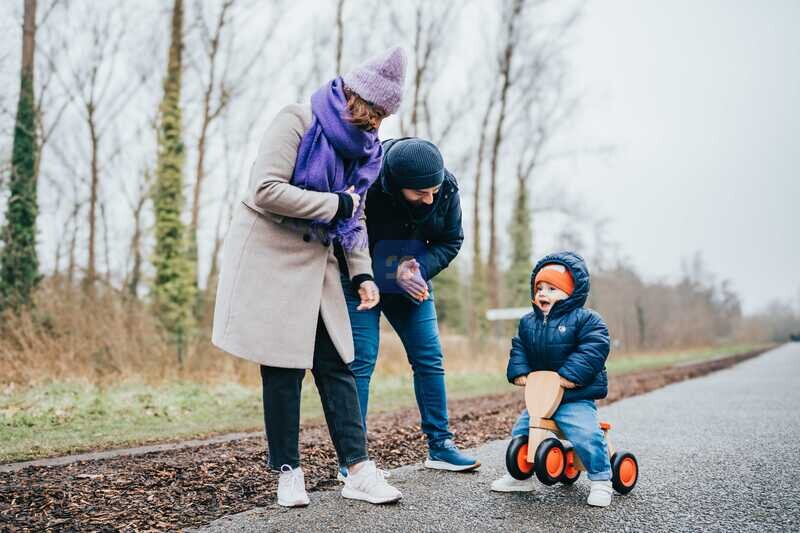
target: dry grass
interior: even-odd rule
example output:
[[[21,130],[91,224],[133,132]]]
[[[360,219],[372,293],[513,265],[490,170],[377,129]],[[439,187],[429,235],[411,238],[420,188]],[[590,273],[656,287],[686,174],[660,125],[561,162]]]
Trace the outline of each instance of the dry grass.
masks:
[[[36,308],[18,317],[6,312],[0,330],[0,383],[28,386],[51,382],[80,381],[101,385],[130,381],[153,383],[178,380],[212,383],[238,383],[250,386],[260,384],[256,364],[227,355],[210,344],[210,325],[206,324],[190,347],[182,368],[178,365],[175,353],[147,305],[120,292],[99,287],[93,299],[88,298],[82,290],[69,284],[62,278],[48,278],[40,286],[35,296]],[[510,344],[508,339],[475,343],[464,337],[443,332],[442,340],[447,370],[451,372],[493,372],[504,366]],[[408,374],[409,366],[402,343],[385,321],[382,325],[380,357],[375,373],[385,376]]]
[[[508,354],[511,345],[510,338],[489,339],[481,341],[473,340],[461,335],[451,334],[443,331],[440,336],[445,362],[446,371],[454,373],[477,373],[505,371]],[[376,375],[397,375],[406,374],[410,371],[410,367],[405,350],[398,336],[385,320],[381,321],[381,338],[378,363],[376,367]]]
[[[226,354],[212,346],[209,340],[210,325],[206,324],[192,344],[182,367],[178,365],[175,353],[146,304],[119,292],[98,287],[95,298],[89,299],[79,288],[72,286],[62,278],[52,277],[45,280],[37,291],[35,311],[17,317],[6,313],[0,326],[0,384],[25,387],[55,382],[84,382],[100,386],[131,382],[155,384],[178,381],[218,384],[236,383],[247,386],[261,385],[256,364]],[[493,375],[504,373],[510,346],[510,337],[474,340],[442,331],[441,339],[448,374]],[[400,339],[386,321],[382,319],[380,355],[376,370],[377,377],[409,376],[410,367]],[[638,354],[612,354],[610,366],[621,359],[647,357],[657,363],[660,358],[658,351]],[[665,360],[677,352],[673,349],[664,353]],[[688,355],[699,350],[682,350]]]
[[[31,385],[53,381],[82,380],[103,385],[131,379],[147,382],[159,382],[183,379],[202,381],[244,381],[253,371],[254,365],[225,356],[211,346],[206,334],[194,341],[182,369],[177,363],[175,352],[146,304],[119,292],[98,287],[95,296],[91,299],[78,288],[59,278],[48,278],[39,287],[35,296],[35,309],[18,316],[6,313],[0,326],[0,376],[3,383]]]
[[[40,287],[35,296],[35,311],[26,312],[19,317],[6,313],[3,318],[0,340],[0,369],[4,381],[31,384],[44,380],[81,377],[93,381],[119,377],[132,372],[143,373],[160,378],[167,377],[170,368],[163,363],[169,358],[168,351],[153,320],[144,306],[104,290],[99,290],[93,300],[88,299],[81,291],[70,286],[61,279],[48,279]]]

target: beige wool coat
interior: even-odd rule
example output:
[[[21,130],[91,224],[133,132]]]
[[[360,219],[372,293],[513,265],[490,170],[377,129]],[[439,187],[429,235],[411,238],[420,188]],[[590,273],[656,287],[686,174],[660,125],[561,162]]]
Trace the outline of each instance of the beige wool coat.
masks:
[[[352,362],[354,355],[352,332],[340,278],[340,270],[331,245],[326,245],[309,230],[309,220],[330,221],[338,211],[338,194],[305,190],[290,184],[300,140],[311,124],[312,117],[310,105],[290,105],[280,111],[269,126],[260,144],[257,157],[251,169],[246,198],[236,205],[223,247],[213,322],[212,343],[226,352],[264,365],[288,368],[312,368],[318,315],[322,318],[335,347],[345,363]],[[368,247],[344,253],[351,276],[372,273]],[[366,231],[365,218],[361,216],[362,231]]]

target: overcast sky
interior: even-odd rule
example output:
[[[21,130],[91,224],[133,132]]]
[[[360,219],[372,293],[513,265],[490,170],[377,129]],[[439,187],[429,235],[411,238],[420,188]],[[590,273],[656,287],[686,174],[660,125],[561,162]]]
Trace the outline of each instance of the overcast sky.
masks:
[[[609,159],[583,158],[577,169],[579,187],[594,208],[611,217],[610,235],[647,278],[672,278],[680,273],[680,259],[702,250],[709,270],[732,280],[747,312],[757,310],[776,297],[798,303],[800,288],[800,102],[800,2],[792,0],[746,1],[688,1],[590,0],[572,52],[575,79],[585,95],[577,131],[590,141],[612,143],[617,149]]]
[[[607,235],[645,278],[675,280],[681,273],[681,261],[701,250],[708,270],[732,281],[748,313],[758,310],[776,297],[800,305],[800,239],[794,235],[800,224],[800,39],[800,0],[669,0],[588,0],[570,52],[572,85],[583,95],[581,113],[568,133],[574,146],[614,145],[615,149],[610,157],[584,157],[570,162],[563,182],[583,199],[595,218],[610,218]],[[485,53],[485,36],[475,37],[485,11],[500,4],[483,0],[469,5],[467,26],[456,53],[449,58],[451,68],[465,65],[470,52]],[[19,23],[0,20],[0,28],[15,32],[12,42],[19,43]],[[382,49],[386,36],[373,33],[366,49]],[[332,4],[310,0],[294,4],[300,10]],[[546,227],[539,247],[553,240]],[[16,48],[4,56],[9,62],[20,56]],[[385,134],[391,136],[392,124],[388,121]],[[16,65],[2,74],[18,71]]]

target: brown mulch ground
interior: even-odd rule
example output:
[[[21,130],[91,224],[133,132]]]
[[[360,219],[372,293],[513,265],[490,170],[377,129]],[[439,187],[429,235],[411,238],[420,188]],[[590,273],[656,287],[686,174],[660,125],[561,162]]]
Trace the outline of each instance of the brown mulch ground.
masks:
[[[162,530],[201,525],[225,515],[272,504],[278,478],[265,467],[265,441],[261,437],[211,445],[51,467],[29,467],[17,472],[0,474],[0,529],[5,531],[80,530]],[[472,447],[494,439],[505,438],[523,404],[522,393],[515,391],[507,394],[453,401],[449,402],[451,426],[459,446]],[[380,466],[387,469],[423,461],[426,450],[424,438],[420,433],[418,412],[415,408],[370,417],[370,453]],[[678,367],[613,376],[608,398],[599,403],[605,404],[655,389],[670,383],[703,375],[758,355],[760,350],[726,358]],[[301,453],[307,488],[312,491],[336,488],[336,458],[325,425],[303,427],[301,434]]]

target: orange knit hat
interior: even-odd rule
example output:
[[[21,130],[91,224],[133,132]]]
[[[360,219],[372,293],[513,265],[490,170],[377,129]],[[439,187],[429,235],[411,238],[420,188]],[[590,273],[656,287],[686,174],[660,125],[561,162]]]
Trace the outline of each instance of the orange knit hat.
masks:
[[[548,263],[543,266],[535,276],[534,285],[534,292],[539,282],[546,282],[570,295],[574,292],[574,281],[568,269],[562,265],[555,263]]]

